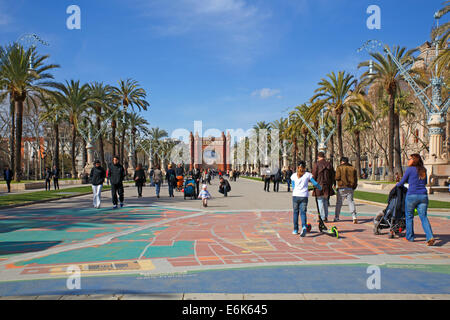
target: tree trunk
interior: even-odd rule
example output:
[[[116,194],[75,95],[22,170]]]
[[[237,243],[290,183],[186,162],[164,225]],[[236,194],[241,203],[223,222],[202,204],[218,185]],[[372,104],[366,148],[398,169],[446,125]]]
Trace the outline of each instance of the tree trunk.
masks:
[[[117,120],[113,119],[111,124],[112,130],[111,134],[112,140],[112,155],[113,157],[116,156],[116,121]]]
[[[389,95],[389,128],[388,159],[389,172],[388,176],[388,180],[390,181],[394,181],[394,156],[393,158],[394,152],[394,138],[395,132],[394,134],[395,110],[395,92],[393,89],[392,91]]]
[[[75,157],[76,138],[77,134],[76,129],[74,124],[72,124],[72,138],[71,155],[71,159],[72,165],[71,174],[72,178],[76,178],[77,176],[76,164]]]
[[[361,174],[361,147],[360,136],[360,132],[358,131],[355,132],[356,142],[356,170],[359,178]]]
[[[313,162],[312,155],[312,146],[311,143],[308,147],[309,155],[309,170],[312,171],[312,162],[313,164],[312,160]]]
[[[82,141],[82,168],[86,168],[85,167],[87,163],[87,143],[83,138]]]
[[[120,153],[120,163],[123,164],[126,157],[124,154],[125,135],[126,131],[125,125],[124,123],[124,128],[122,130],[121,136]]]
[[[334,154],[335,153],[334,146],[334,134],[333,134],[330,139],[331,149],[330,156],[330,160],[333,167],[334,169],[334,163],[335,159]]]
[[[297,138],[295,136],[294,141],[294,147],[293,164],[294,169],[297,166],[298,148]]]
[[[314,149],[314,161],[317,161],[318,155],[318,142],[315,138]]]
[[[304,135],[303,155],[303,159],[306,163],[307,156],[307,152],[308,138],[307,133],[306,132]]]
[[[23,109],[25,97],[23,96],[15,99],[15,106],[17,114],[16,117],[16,123],[15,154],[15,160],[14,177],[16,182],[20,182],[22,175],[22,157],[21,153],[22,149],[22,141],[23,119]]]
[[[341,115],[339,112],[336,116],[337,128],[338,147],[339,156],[341,159],[344,155],[343,151],[342,132],[342,122]]]
[[[53,165],[57,167],[59,167],[59,126],[58,122],[56,122],[54,123],[55,141],[54,150]]]
[[[395,114],[395,120],[394,124],[395,132],[395,142],[394,146],[395,154],[395,172],[399,173],[400,177],[403,176],[402,162],[401,159],[401,151],[400,130],[400,118],[398,114]]]
[[[12,94],[10,94],[10,106],[11,126],[9,143],[10,145],[10,168],[11,170],[15,170],[15,102],[13,98]]]

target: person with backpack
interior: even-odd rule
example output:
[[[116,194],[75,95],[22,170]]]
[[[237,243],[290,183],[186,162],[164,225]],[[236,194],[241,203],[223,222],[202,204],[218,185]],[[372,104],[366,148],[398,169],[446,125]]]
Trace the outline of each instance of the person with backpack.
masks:
[[[174,193],[173,191],[176,186],[177,181],[176,177],[176,173],[171,164],[169,164],[168,167],[168,169],[166,173],[166,178],[168,182],[169,197],[174,197]]]
[[[354,196],[354,191],[357,187],[358,181],[358,177],[356,169],[350,164],[347,157],[342,157],[340,161],[340,165],[337,167],[335,179],[337,184],[337,198],[336,205],[334,222],[340,221],[339,220],[340,213],[343,202],[343,199],[346,198],[349,204],[349,208],[351,212],[354,224],[357,224],[357,216],[356,209],[353,196]]]
[[[282,173],[280,168],[278,168],[278,169],[273,177],[274,183],[273,191],[275,192],[279,192],[279,185],[282,179]]]
[[[47,167],[46,166],[44,178],[45,180],[45,188],[46,192],[47,190],[50,191],[51,189],[51,187],[52,171]]]
[[[146,179],[145,171],[142,167],[142,164],[138,164],[138,165],[134,173],[134,175],[133,179],[137,188],[138,194],[138,198],[142,198],[142,194],[143,186],[145,185]]]
[[[160,189],[163,181],[163,177],[162,172],[160,169],[159,165],[156,165],[153,174],[153,180],[155,185],[155,189],[157,198],[160,198]]]
[[[325,159],[325,152],[318,152],[318,161],[314,164],[312,172],[313,177],[318,183],[322,188],[322,190],[315,188],[313,192],[313,196],[316,197],[318,209],[321,218],[324,222],[328,222],[328,201],[329,197],[334,195],[333,184],[334,184],[335,174],[334,170],[330,162]]]
[[[224,195],[226,198],[228,194],[231,190],[231,187],[228,181],[222,176],[219,180],[220,180],[219,187],[219,193],[225,194]]]
[[[94,161],[94,166],[91,170],[90,174],[90,178],[92,186],[93,194],[93,204],[94,208],[99,209],[101,204],[101,194],[103,185],[106,175],[106,173],[99,160]]]
[[[123,181],[126,175],[123,165],[119,163],[119,157],[114,155],[113,162],[110,166],[108,171],[110,179],[113,206],[113,210],[118,208],[118,199],[120,202],[121,209],[124,205],[124,194]],[[118,198],[119,195],[119,200]]]

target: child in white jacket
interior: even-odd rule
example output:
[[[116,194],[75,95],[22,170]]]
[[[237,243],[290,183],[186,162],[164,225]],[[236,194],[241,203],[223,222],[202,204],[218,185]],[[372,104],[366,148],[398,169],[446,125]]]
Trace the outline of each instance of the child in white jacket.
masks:
[[[202,191],[200,192],[198,197],[200,200],[200,198],[202,199],[203,207],[207,207],[207,202],[211,197],[210,193],[207,190],[207,186],[205,183],[202,187]]]

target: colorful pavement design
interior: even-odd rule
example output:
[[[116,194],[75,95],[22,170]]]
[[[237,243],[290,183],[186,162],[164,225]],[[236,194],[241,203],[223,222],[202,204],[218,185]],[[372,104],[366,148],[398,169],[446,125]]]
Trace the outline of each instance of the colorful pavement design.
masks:
[[[359,214],[360,225],[353,225],[349,213],[342,213],[343,221],[328,224],[339,227],[339,239],[317,232],[316,214],[308,214],[308,220],[313,226],[313,231],[303,238],[292,234],[292,213],[285,211],[226,212],[196,211],[157,207],[127,207],[118,210],[104,209],[84,209],[36,211],[10,214],[0,212],[0,281],[10,281],[0,283],[0,295],[18,294],[20,290],[27,292],[25,282],[34,289],[41,282],[53,283],[58,278],[67,277],[66,271],[68,266],[75,265],[79,267],[83,276],[108,276],[108,281],[121,283],[116,288],[158,288],[164,292],[170,292],[188,284],[194,274],[197,279],[221,277],[213,287],[200,281],[191,288],[204,289],[196,292],[235,292],[240,284],[247,283],[251,277],[243,277],[248,271],[258,277],[282,277],[286,282],[289,278],[289,270],[302,273],[308,265],[319,264],[324,268],[321,272],[337,278],[336,283],[318,286],[315,292],[321,292],[327,286],[334,290],[345,287],[352,292],[359,292],[351,284],[343,285],[355,273],[362,273],[362,279],[367,279],[366,266],[368,257],[393,256],[398,263],[397,267],[384,267],[394,271],[388,274],[394,278],[398,268],[408,272],[411,279],[417,276],[434,284],[435,293],[450,293],[449,267],[450,251],[449,239],[450,221],[446,216],[429,217],[438,244],[427,248],[419,220],[415,221],[416,240],[413,244],[400,239],[388,239],[387,231],[382,235],[375,236],[372,231],[373,214]],[[162,281],[151,276],[181,272],[187,279],[177,286],[175,281],[166,281],[165,286],[148,287],[148,281]],[[255,281],[256,288],[249,283],[245,290],[253,288],[254,292],[262,292],[270,287],[281,292],[291,292],[290,286],[275,288]],[[88,278],[93,287],[101,288],[110,284],[101,284],[105,277]],[[430,291],[430,287],[417,285],[416,292],[414,284],[407,289],[412,293]],[[230,268],[243,268],[227,283],[224,273],[233,272]],[[144,273],[152,277],[146,281],[137,282],[131,276]],[[317,272],[309,278],[316,279],[316,287],[321,278]],[[53,290],[58,291],[63,283],[59,280]],[[352,265],[336,269],[335,263]],[[418,259],[426,262],[422,267],[417,263]],[[303,290],[312,290],[306,283]],[[335,271],[343,268],[347,271],[339,273]],[[401,266],[414,263],[416,267]],[[189,278],[185,272],[191,272]]]

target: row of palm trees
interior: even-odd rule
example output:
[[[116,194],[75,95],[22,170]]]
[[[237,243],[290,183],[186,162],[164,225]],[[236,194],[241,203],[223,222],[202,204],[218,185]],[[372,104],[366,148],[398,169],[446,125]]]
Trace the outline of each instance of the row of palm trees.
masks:
[[[66,123],[70,126],[71,134],[71,151],[72,177],[77,177],[76,162],[76,148],[80,133],[80,127],[90,127],[94,128],[92,136],[98,135],[99,155],[101,163],[105,164],[104,138],[109,134],[112,147],[112,154],[119,154],[122,164],[125,158],[126,133],[129,128],[131,135],[130,139],[136,147],[136,137],[140,132],[160,139],[167,136],[167,132],[158,128],[148,129],[148,121],[135,111],[148,110],[149,104],[146,100],[147,93],[136,80],[128,79],[119,81],[117,86],[112,86],[102,82],[82,83],[77,80],[72,80],[61,83],[55,82],[52,71],[60,67],[60,65],[48,63],[49,55],[39,55],[35,47],[25,48],[19,44],[15,43],[5,46],[0,46],[0,102],[9,98],[11,119],[10,146],[10,163],[14,171],[16,181],[20,181],[22,173],[22,152],[24,105],[31,104],[38,104],[43,108],[39,118],[53,128],[55,140],[52,160],[54,164],[59,164],[59,131],[61,124]],[[138,147],[132,156],[136,165]],[[81,137],[86,138],[90,134],[84,133]],[[81,140],[85,146],[87,141]]]

